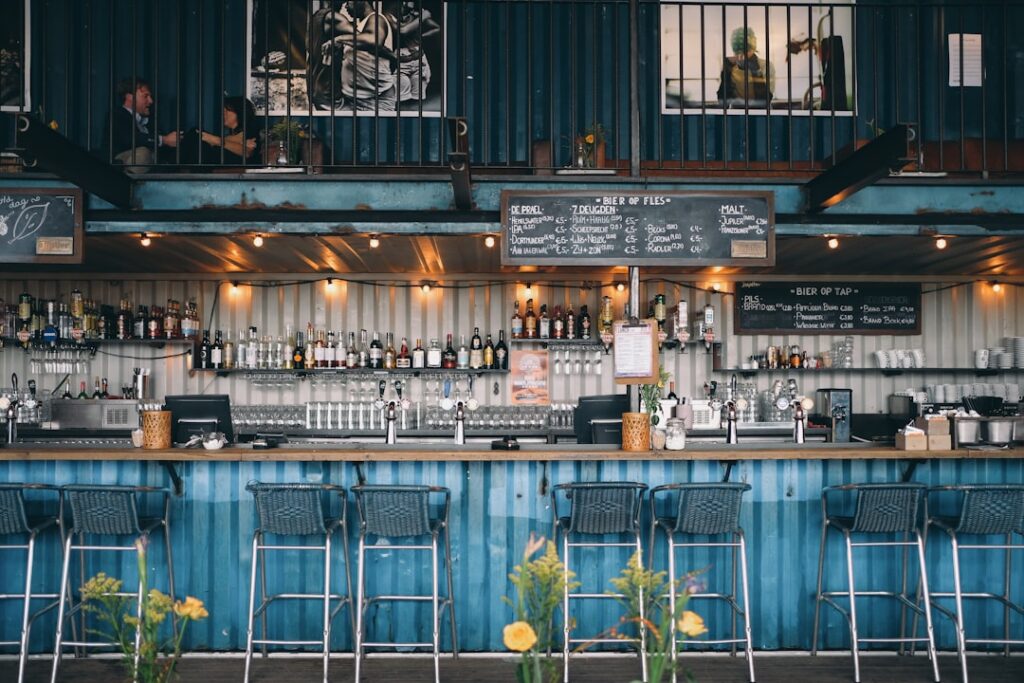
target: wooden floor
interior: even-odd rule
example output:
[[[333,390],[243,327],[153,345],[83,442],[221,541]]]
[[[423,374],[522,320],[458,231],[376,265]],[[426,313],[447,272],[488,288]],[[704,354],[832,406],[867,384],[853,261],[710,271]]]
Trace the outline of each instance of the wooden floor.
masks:
[[[851,683],[852,663],[848,656],[833,655],[813,657],[802,655],[768,655],[755,659],[757,680],[761,683]],[[880,655],[862,657],[862,683],[929,683],[931,670],[925,657],[902,657]],[[516,680],[512,660],[465,657],[456,662],[442,657],[441,680],[462,683],[511,683]],[[430,658],[378,657],[366,662],[362,681],[416,683],[434,681]],[[574,658],[571,669],[573,681],[592,683],[627,683],[640,677],[636,658],[614,657]],[[320,677],[320,660],[294,658],[261,660],[254,660],[251,680],[255,683],[318,681]],[[240,658],[185,658],[179,665],[180,683],[212,683],[235,682],[242,680],[244,662]],[[745,659],[700,655],[682,657],[683,665],[691,671],[698,683],[747,682]],[[980,655],[968,659],[971,683],[1021,683],[1024,679],[1024,658]],[[123,680],[123,671],[116,660],[67,660],[62,664],[60,680],[70,683],[108,683]],[[349,683],[353,681],[352,659],[331,659],[330,678],[331,683]],[[26,683],[49,681],[49,660],[32,660],[29,665]],[[960,680],[956,657],[943,655],[940,659],[942,680],[952,682]],[[0,662],[0,681],[16,681],[18,662],[5,659]]]

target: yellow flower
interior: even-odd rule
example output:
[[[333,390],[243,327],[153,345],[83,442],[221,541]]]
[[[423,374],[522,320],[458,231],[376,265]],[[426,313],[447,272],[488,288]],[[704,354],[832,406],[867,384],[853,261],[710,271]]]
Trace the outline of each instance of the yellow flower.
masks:
[[[585,135],[584,141],[589,145],[593,145],[595,142],[595,135],[592,133]]]
[[[174,611],[176,615],[194,620],[202,619],[208,616],[208,611],[204,608],[204,603],[200,600],[189,595],[184,602],[178,601],[174,604]]]
[[[708,632],[701,616],[692,611],[685,610],[678,622],[678,628],[684,634],[690,637],[696,637]]]
[[[518,621],[505,626],[503,630],[503,643],[511,650],[522,652],[526,652],[535,645],[537,641],[537,637],[533,629],[527,622],[522,621]]]
[[[51,129],[55,131],[58,130],[59,126],[56,120],[51,120],[48,125]]]

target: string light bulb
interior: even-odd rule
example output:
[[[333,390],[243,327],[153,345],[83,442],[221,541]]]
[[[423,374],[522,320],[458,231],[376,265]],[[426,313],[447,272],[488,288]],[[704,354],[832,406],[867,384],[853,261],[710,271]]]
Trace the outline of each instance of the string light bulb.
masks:
[[[264,242],[264,238],[260,234],[256,234],[253,238],[252,242],[254,247],[258,248],[263,246]]]
[[[616,284],[616,291],[621,293],[625,290],[625,286],[624,283],[620,282]]]
[[[525,296],[527,297],[531,297],[532,295],[532,284],[531,282],[527,282],[525,288]]]
[[[839,241],[838,238],[833,236],[829,238],[827,244],[830,249],[837,249],[839,245]]]
[[[944,249],[948,246],[948,242],[945,237],[940,237],[935,240],[935,247],[940,250]]]
[[[239,286],[239,283],[236,281],[232,281],[231,286],[231,294],[233,295],[237,294]]]
[[[375,249],[380,246],[380,238],[376,235],[372,235],[369,240],[369,244],[370,248]]]
[[[422,283],[420,288],[422,293],[424,294],[428,294],[431,290],[431,285],[429,282],[425,282],[423,283]]]
[[[716,282],[712,283],[711,287],[714,292],[720,292],[721,288],[721,284],[719,282]]]
[[[996,281],[992,281],[991,285],[993,292],[998,293],[1002,291],[1002,284]]]
[[[328,290],[332,290],[334,285],[334,282],[333,278],[328,278],[326,282],[326,287]]]
[[[146,233],[142,233],[140,237],[140,242],[141,246],[146,247],[150,246],[152,242],[151,237]]]
[[[494,248],[496,241],[494,235],[487,235],[484,240],[485,247],[490,248]]]

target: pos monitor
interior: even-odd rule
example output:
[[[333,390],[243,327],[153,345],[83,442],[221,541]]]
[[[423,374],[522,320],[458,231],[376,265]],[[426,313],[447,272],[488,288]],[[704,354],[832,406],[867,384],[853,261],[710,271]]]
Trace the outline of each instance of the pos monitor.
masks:
[[[611,420],[620,420],[622,413],[630,411],[630,402],[627,394],[614,394],[609,395],[583,396],[579,398],[579,402],[574,412],[574,427],[577,443],[594,443],[592,424],[596,420],[606,421]]]
[[[234,442],[233,426],[230,409],[230,400],[228,395],[179,395],[165,397],[166,409],[171,411],[173,441],[177,444],[186,443],[192,436],[212,432],[222,432],[229,444]]]

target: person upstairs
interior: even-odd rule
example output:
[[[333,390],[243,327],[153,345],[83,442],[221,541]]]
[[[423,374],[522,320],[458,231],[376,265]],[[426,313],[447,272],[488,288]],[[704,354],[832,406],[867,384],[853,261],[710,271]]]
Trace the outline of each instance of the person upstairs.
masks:
[[[731,34],[731,48],[734,55],[727,58],[723,67],[717,98],[728,105],[733,101],[753,105],[765,106],[772,99],[775,83],[775,73],[773,65],[757,55],[757,36],[751,27],[738,27]]]
[[[168,158],[166,152],[178,145],[179,133],[175,130],[161,136],[150,128],[150,114],[154,101],[149,82],[137,77],[120,80],[116,92],[117,103],[110,113],[108,125],[104,133],[105,141],[104,147],[114,162],[125,164],[129,173],[145,173],[161,158]]]

